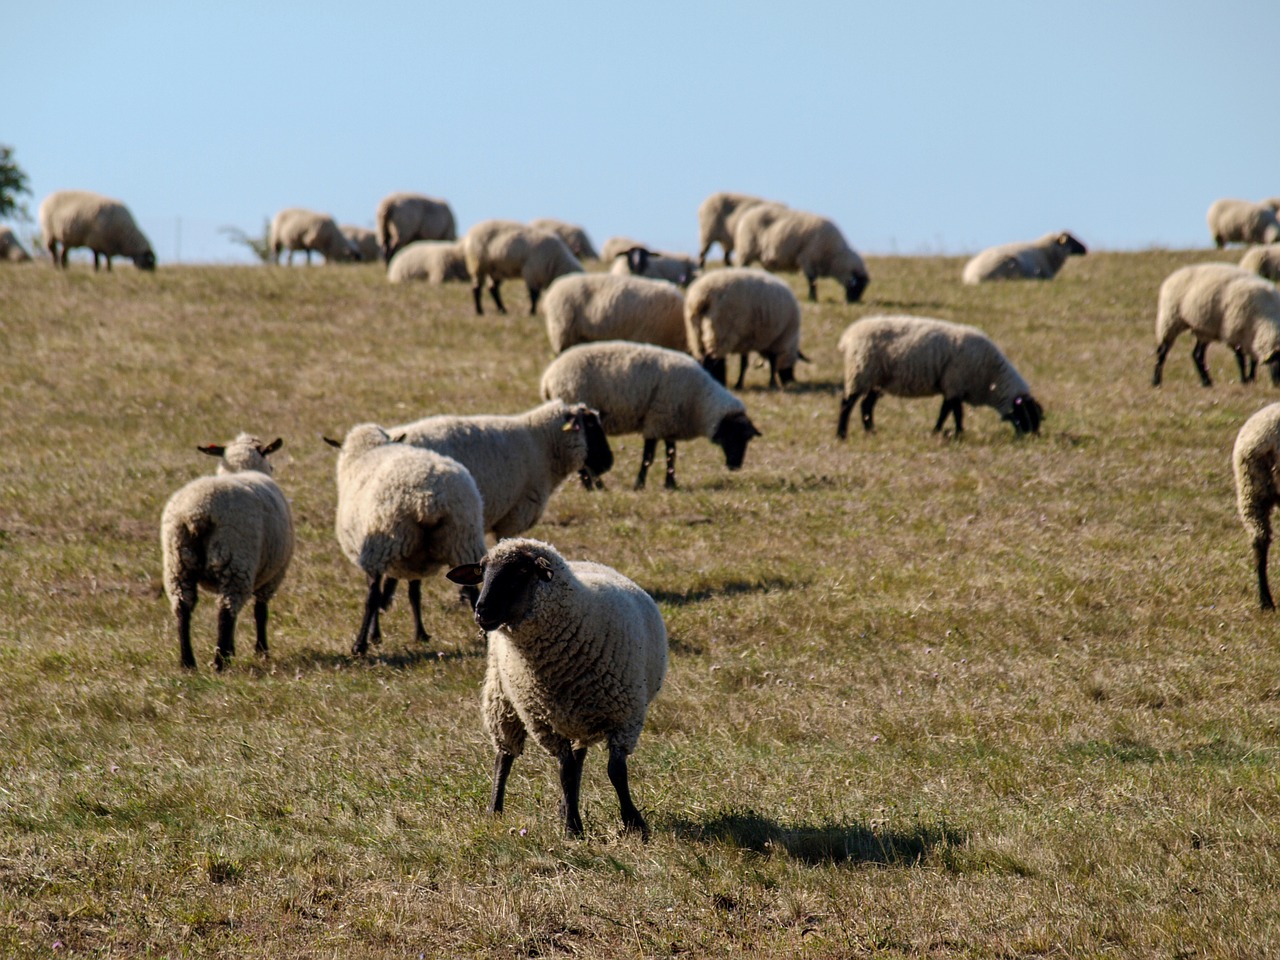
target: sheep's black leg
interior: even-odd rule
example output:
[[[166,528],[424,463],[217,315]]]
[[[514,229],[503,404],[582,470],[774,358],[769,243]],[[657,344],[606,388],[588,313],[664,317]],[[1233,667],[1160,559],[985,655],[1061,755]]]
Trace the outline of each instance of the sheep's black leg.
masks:
[[[726,385],[727,375],[727,360],[724,358],[715,358],[708,356],[703,359],[702,364],[703,368],[722,386]]]
[[[567,743],[559,755],[560,767],[559,773],[562,791],[562,800],[561,809],[567,835],[580,838],[584,832],[579,807],[581,778],[587,748],[574,749]]]
[[[766,355],[769,368],[769,383],[768,385],[770,390],[776,389],[779,385],[777,377],[777,359],[776,354],[770,353]]]
[[[734,389],[740,391],[744,388],[745,376],[749,363],[749,353],[742,353],[740,356],[740,365],[739,374]]]
[[[181,664],[185,668],[193,670],[197,669],[191,642],[191,618],[195,603],[189,605],[180,601],[176,610],[177,627],[179,639]]]
[[[482,282],[478,280],[476,284],[472,287],[472,291],[476,315],[483,315],[482,297],[483,287]]]
[[[666,462],[666,466],[665,489],[676,489],[677,485],[675,477],[676,455],[676,442],[672,440],[665,440]]]
[[[237,611],[221,605],[218,610],[217,621],[217,647],[215,653],[214,666],[217,671],[221,671],[235,654],[234,637]]]
[[[1256,540],[1253,545],[1258,583],[1260,607],[1263,611],[1274,610],[1275,606],[1268,584],[1267,567],[1270,540]]]
[[[817,302],[816,276],[813,276],[806,273],[805,276],[808,284],[809,298],[809,302]]]
[[[371,630],[377,629],[379,609],[381,594],[381,575],[370,575],[368,592],[361,624],[352,646],[352,655],[361,656],[367,653],[369,639]]]
[[[423,625],[421,611],[421,579],[411,579],[408,584],[408,598],[413,616],[415,640],[419,642],[426,643],[430,641],[430,636],[426,631]]]
[[[104,254],[105,263],[107,272],[112,272],[112,256],[109,254]]]
[[[842,398],[841,404],[839,410],[836,434],[837,438],[842,440],[847,438],[848,422],[859,395],[858,393],[852,393]]]
[[[627,754],[619,748],[611,746],[607,769],[609,778],[614,787],[618,797],[623,825],[627,831],[638,831],[646,841],[649,836],[649,829],[644,819],[634,804],[630,793],[627,762]]]
[[[491,796],[488,812],[492,814],[501,814],[504,807],[506,783],[515,757],[511,754],[499,751],[495,758]]]
[[[1208,344],[1207,342],[1198,342],[1192,352],[1192,357],[1193,361],[1201,380],[1202,386],[1207,387],[1212,387],[1212,382],[1205,361]]]
[[[880,392],[873,389],[868,391],[861,405],[861,417],[865,432],[870,432],[874,430],[873,415],[875,406],[880,396]]]
[[[540,289],[535,287],[530,286],[528,289],[530,300],[530,315],[536,315],[537,309],[537,304],[540,294]]]
[[[1280,361],[1274,361],[1267,364],[1272,385],[1280,386]]]
[[[962,421],[963,415],[963,408],[961,400],[958,398],[953,401],[953,407],[952,407],[955,424],[955,435],[957,438],[963,433],[963,425]]]
[[[1156,359],[1152,380],[1152,384],[1155,388],[1161,385],[1162,375],[1162,369],[1172,345],[1171,343],[1163,343],[1157,348]]]
[[[500,295],[500,281],[491,279],[489,290],[492,300],[493,300],[497,310],[501,314],[506,314],[507,312]]]
[[[100,267],[99,252],[96,250],[93,251],[94,263],[94,269],[96,273]]]
[[[255,653],[264,657],[269,655],[267,638],[268,606],[267,601],[255,599],[254,608],[254,615],[256,639]]]
[[[1238,367],[1242,384],[1251,382],[1255,379],[1257,362],[1256,358],[1246,358],[1244,351],[1241,347],[1237,346],[1232,348]]]
[[[946,418],[951,409],[951,401],[944,397],[938,417],[935,424],[934,433],[941,432],[945,423]]]
[[[640,470],[635,484],[634,489],[639,490],[644,488],[648,470],[655,458],[657,438],[645,438],[643,443],[642,462]]]

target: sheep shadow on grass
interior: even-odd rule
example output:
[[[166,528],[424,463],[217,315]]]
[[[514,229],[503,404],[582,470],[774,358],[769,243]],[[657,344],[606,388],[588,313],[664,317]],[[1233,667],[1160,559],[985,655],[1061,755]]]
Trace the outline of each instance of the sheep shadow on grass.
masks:
[[[751,593],[793,589],[798,585],[794,582],[783,578],[766,578],[759,580],[734,580],[718,585],[680,591],[666,590],[650,590],[650,595],[660,604],[668,604],[674,606],[683,606],[695,604],[717,597],[727,597]]]
[[[378,646],[371,646],[368,655],[364,657],[353,656],[343,645],[333,650],[313,648],[300,649],[280,657],[274,656],[262,665],[268,669],[273,667],[279,672],[301,673],[324,672],[360,666],[383,667],[399,670],[405,670],[430,664],[479,659],[485,656],[485,647],[480,643],[472,643],[452,649],[440,649],[433,643],[414,646],[392,643],[388,650]]]

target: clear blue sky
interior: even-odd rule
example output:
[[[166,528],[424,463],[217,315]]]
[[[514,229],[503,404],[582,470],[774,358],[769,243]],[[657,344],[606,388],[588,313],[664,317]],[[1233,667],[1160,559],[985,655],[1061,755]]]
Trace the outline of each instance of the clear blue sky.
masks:
[[[255,233],[275,210],[296,205],[330,212],[341,222],[372,226],[377,201],[390,191],[411,190],[446,197],[463,229],[481,219],[554,216],[583,224],[596,242],[623,233],[660,247],[695,251],[697,204],[709,193],[727,188],[766,196],[832,217],[863,253],[959,253],[1068,227],[1090,246],[1111,249],[1208,246],[1204,210],[1216,197],[1280,195],[1280,127],[1274,111],[1280,6],[1275,0],[1183,2],[710,2],[386,3],[370,2],[42,2],[12,4],[3,17],[7,96],[0,110],[0,137],[31,177],[32,209],[55,188],[88,188],[125,200],[149,235],[162,263],[174,260],[180,219],[182,261],[235,261],[244,255],[216,230],[226,223]]]

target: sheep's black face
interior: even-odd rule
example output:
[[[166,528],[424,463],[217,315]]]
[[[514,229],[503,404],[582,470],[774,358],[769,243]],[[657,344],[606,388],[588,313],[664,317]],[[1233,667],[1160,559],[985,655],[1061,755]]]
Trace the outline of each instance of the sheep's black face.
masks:
[[[709,374],[722,386],[726,384],[727,372],[727,362],[725,358],[715,358],[708,356],[702,360],[702,367]]]
[[[133,262],[137,268],[148,271],[153,271],[156,267],[156,259],[154,253],[149,250],[144,253],[133,258]]]
[[[599,476],[609,471],[613,466],[614,458],[598,413],[593,410],[587,410],[580,417],[581,427],[587,446],[585,467],[594,476]]]
[[[845,283],[846,303],[853,303],[858,302],[869,283],[869,278],[855,276]]]
[[[736,413],[725,417],[720,423],[712,437],[712,441],[723,448],[727,469],[738,470],[744,461],[746,449],[752,438],[762,435],[745,413]]]
[[[1077,239],[1069,233],[1064,233],[1059,236],[1057,243],[1065,249],[1068,255],[1085,255],[1087,251],[1086,247]]]
[[[1038,433],[1039,427],[1043,418],[1043,410],[1041,406],[1030,394],[1017,397],[1009,414],[1002,418],[1012,423],[1018,435],[1029,433]]]
[[[649,260],[652,255],[650,251],[643,247],[633,247],[626,251],[626,255],[629,271],[635,275],[644,275],[648,266]]]
[[[780,383],[784,388],[789,385],[795,382],[794,366],[793,367],[779,368],[777,372],[778,379]]]
[[[483,630],[490,631],[504,625],[514,625],[523,621],[529,614],[539,585],[551,579],[552,574],[550,566],[544,558],[525,553],[506,556],[494,564],[487,560],[479,564],[464,565],[450,570],[446,576],[454,582],[466,586],[482,585],[474,606],[474,619]]]

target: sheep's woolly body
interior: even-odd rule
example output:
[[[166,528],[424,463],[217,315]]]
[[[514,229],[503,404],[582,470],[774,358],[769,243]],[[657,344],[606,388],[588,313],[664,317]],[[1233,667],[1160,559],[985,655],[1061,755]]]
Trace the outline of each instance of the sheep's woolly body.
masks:
[[[144,269],[154,268],[155,258],[150,244],[123,203],[91,192],[69,190],[52,193],[42,201],[38,214],[44,243],[53,258],[55,266],[66,266],[67,250],[85,246],[93,251],[96,270],[99,256],[106,256],[108,270],[113,256],[127,256]]]
[[[4,226],[0,226],[0,262],[26,262],[32,259],[30,255],[24,248],[11,228]]]
[[[724,261],[726,266],[731,264],[732,254],[735,248],[735,233],[739,217],[751,207],[762,204],[778,207],[783,205],[762,198],[744,194],[720,191],[709,196],[699,205],[698,214],[700,240],[699,265],[705,266],[706,258],[711,246],[716,243],[720,244],[724,252]]]
[[[402,192],[389,195],[379,203],[376,214],[376,231],[385,258],[388,262],[399,249],[416,240],[456,241],[457,237],[454,215],[447,201],[419,194]]]
[[[630,263],[625,257],[616,256],[609,271],[614,275],[637,275],[648,279],[659,280],[685,288],[696,277],[698,270],[697,260],[684,254],[661,251],[651,251],[640,274],[633,274]],[[633,248],[624,248],[622,254]]]
[[[537,296],[557,278],[565,274],[582,272],[582,265],[556,234],[511,221],[489,220],[475,225],[467,233],[462,242],[467,269],[472,279],[477,312],[481,312],[479,291],[488,279],[491,294],[499,305],[498,288],[503,279],[523,278],[530,294],[531,313],[535,311]]]
[[[1219,248],[1233,242],[1252,244],[1275,243],[1280,240],[1280,222],[1277,218],[1277,212],[1270,202],[1257,203],[1236,199],[1219,199],[1209,206],[1206,218],[1210,233]]]
[[[559,236],[570,250],[579,260],[599,258],[584,228],[574,224],[551,218],[542,218],[531,221],[529,226],[554,233]]]
[[[546,318],[547,331],[552,349],[557,354],[578,343],[608,340],[627,340],[649,343],[677,350],[685,347],[684,296],[670,283],[633,276],[594,273],[563,276],[555,281],[542,299],[540,310]]]
[[[962,273],[963,283],[972,285],[987,281],[1013,279],[1050,279],[1057,274],[1074,248],[1070,241],[1078,242],[1066,232],[1047,234],[1035,241],[1010,243],[989,248],[976,255],[967,262]]]
[[[688,350],[698,359],[723,359],[733,354],[743,354],[754,351],[775,359],[778,367],[787,371],[795,366],[800,354],[800,306],[789,286],[783,281],[761,270],[745,268],[728,268],[703,274],[690,286],[685,295],[685,327]]]
[[[1252,415],[1241,428],[1234,444],[1232,461],[1237,493],[1238,514],[1254,551],[1258,580],[1260,605],[1265,609],[1274,609],[1266,574],[1267,556],[1272,538],[1270,514],[1280,502],[1280,403],[1273,403]]]
[[[869,281],[869,274],[861,257],[849,244],[835,223],[828,219],[811,213],[764,206],[758,206],[745,212],[735,228],[735,246],[740,252],[742,267],[758,262],[769,271],[800,271],[809,282],[811,300],[816,298],[815,280],[819,277],[832,277],[844,287],[848,301],[856,301]]]
[[[372,229],[351,225],[342,225],[339,230],[347,240],[352,249],[356,251],[361,262],[378,262],[381,258],[381,250],[376,233]]]
[[[1252,246],[1245,253],[1240,262],[1239,267],[1249,271],[1274,282],[1280,279],[1280,243]]]
[[[451,281],[469,281],[470,277],[460,243],[453,241],[441,241],[419,240],[405,246],[393,255],[388,266],[387,280],[394,283],[422,280],[435,285]]]
[[[295,251],[305,251],[309,264],[312,251],[322,254],[328,262],[342,262],[356,259],[357,253],[332,218],[326,214],[298,208],[290,208],[278,212],[272,221],[269,234],[269,244],[277,264],[282,250],[288,249],[290,264]]]

